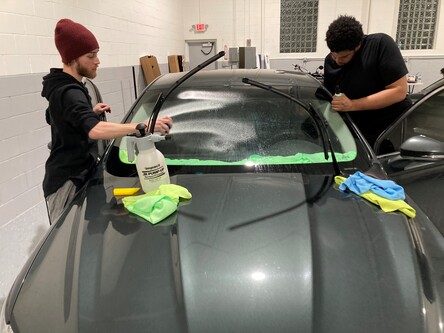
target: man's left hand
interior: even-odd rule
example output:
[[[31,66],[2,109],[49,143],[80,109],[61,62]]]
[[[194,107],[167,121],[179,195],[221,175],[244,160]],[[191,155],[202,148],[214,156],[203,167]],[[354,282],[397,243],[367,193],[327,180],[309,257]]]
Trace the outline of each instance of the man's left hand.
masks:
[[[159,134],[164,135],[169,134],[170,131],[173,125],[173,119],[167,116],[165,116],[163,117],[157,118],[154,130],[154,132],[161,133]],[[150,127],[149,121],[147,124],[148,128]]]

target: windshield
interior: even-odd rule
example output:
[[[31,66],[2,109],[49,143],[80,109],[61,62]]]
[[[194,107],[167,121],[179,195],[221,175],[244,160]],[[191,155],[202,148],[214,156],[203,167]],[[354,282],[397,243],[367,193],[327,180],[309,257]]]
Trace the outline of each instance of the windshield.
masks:
[[[183,86],[176,89],[163,104],[159,117],[166,116],[172,117],[174,122],[170,140],[157,142],[156,146],[164,155],[168,166],[293,166],[310,165],[311,169],[315,165],[332,165],[331,153],[326,161],[322,137],[311,115],[300,105],[284,97],[241,83],[222,85],[199,86],[195,84]],[[355,139],[338,113],[332,111],[329,102],[316,97],[314,87],[277,86],[274,87],[294,96],[296,89],[299,96],[304,96],[303,101],[310,104],[323,115],[327,122],[327,130],[330,137],[336,158],[339,163],[352,162],[356,159],[357,151]],[[160,90],[152,89],[145,93],[135,106],[126,122],[140,122],[146,120],[151,114]],[[115,142],[119,149],[119,160],[128,165],[126,137]]]

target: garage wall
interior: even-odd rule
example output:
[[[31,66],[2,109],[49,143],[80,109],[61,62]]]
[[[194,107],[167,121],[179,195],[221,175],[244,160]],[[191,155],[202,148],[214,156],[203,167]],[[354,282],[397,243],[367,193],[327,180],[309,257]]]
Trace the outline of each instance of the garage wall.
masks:
[[[100,44],[100,53],[101,67],[117,67],[137,64],[140,55],[153,54],[166,62],[168,54],[181,54],[183,50],[182,0],[165,0],[161,1],[149,0],[142,1],[134,0],[128,0],[123,2],[119,0],[28,0],[1,0],[0,5],[0,76],[33,73],[47,72],[48,68],[60,66],[61,61],[53,42],[53,35],[56,22],[61,18],[70,18],[83,24],[94,33]]]
[[[292,70],[294,64],[304,65],[307,69],[312,71],[322,64],[324,58],[329,52],[325,42],[325,33],[330,23],[341,14],[353,15],[362,23],[365,33],[384,32],[395,38],[397,24],[399,1],[373,0],[319,0],[319,11],[317,49],[315,53],[279,54],[280,28],[280,0],[228,0],[224,1],[214,0],[185,0],[184,10],[183,29],[185,33],[185,40],[215,40],[218,52],[230,47],[247,46],[247,40],[251,40],[251,46],[256,47],[257,53],[268,54],[272,68]],[[412,74],[421,73],[423,78],[424,86],[435,81],[440,78],[439,71],[444,65],[444,20],[438,20],[436,40],[436,48],[432,50],[416,50],[402,51],[408,67]],[[196,32],[191,27],[197,23],[203,23],[208,25],[206,32]],[[186,49],[186,58],[189,56]]]
[[[325,34],[330,23],[340,15],[345,14],[355,16],[363,25],[365,33],[385,32],[395,38],[396,32],[399,4],[399,0],[388,1],[384,0],[319,0],[318,32],[317,43],[317,52],[313,53],[293,54],[279,54],[280,28],[280,0],[184,0],[183,30],[185,40],[216,40],[218,51],[224,50],[224,45],[231,47],[247,46],[247,40],[251,40],[251,46],[255,46],[258,53],[266,53],[273,59],[298,58],[323,58],[329,51],[325,42]],[[402,51],[406,57],[418,56],[444,56],[444,20],[438,20],[435,50],[416,50]],[[192,29],[197,22],[207,24],[207,30],[203,32],[198,32]]]

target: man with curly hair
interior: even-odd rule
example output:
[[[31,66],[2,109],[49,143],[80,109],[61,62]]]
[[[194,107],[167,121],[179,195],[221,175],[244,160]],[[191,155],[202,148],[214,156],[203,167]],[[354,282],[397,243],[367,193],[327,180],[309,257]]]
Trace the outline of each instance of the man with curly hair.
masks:
[[[331,52],[326,56],[324,64],[324,83],[328,90],[333,94],[332,107],[336,112],[349,112],[349,114],[368,142],[373,147],[377,138],[405,109],[411,105],[411,101],[407,95],[407,76],[408,71],[400,51],[396,43],[389,35],[382,33],[364,35],[361,23],[351,16],[342,15],[330,24],[326,34],[326,42]]]

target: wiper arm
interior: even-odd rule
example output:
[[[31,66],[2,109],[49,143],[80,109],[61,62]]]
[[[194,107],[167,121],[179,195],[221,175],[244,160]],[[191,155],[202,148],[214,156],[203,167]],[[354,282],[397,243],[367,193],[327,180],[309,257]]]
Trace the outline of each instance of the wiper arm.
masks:
[[[149,131],[152,135],[154,132],[155,124],[159,113],[162,106],[168,96],[179,86],[185,81],[202,69],[225,55],[225,51],[222,51],[198,65],[183,76],[175,82],[165,94],[165,95],[161,92],[158,97],[154,106],[152,114],[150,118],[150,126]]]
[[[328,151],[330,150],[332,157],[332,161],[336,176],[340,174],[340,170],[339,165],[335,156],[330,137],[329,136],[323,116],[309,103],[308,104],[292,96],[277,89],[270,85],[267,85],[257,81],[247,78],[243,78],[242,81],[243,82],[274,93],[284,97],[296,103],[305,109],[313,118],[316,124],[321,135],[324,153],[325,159],[328,160]]]

